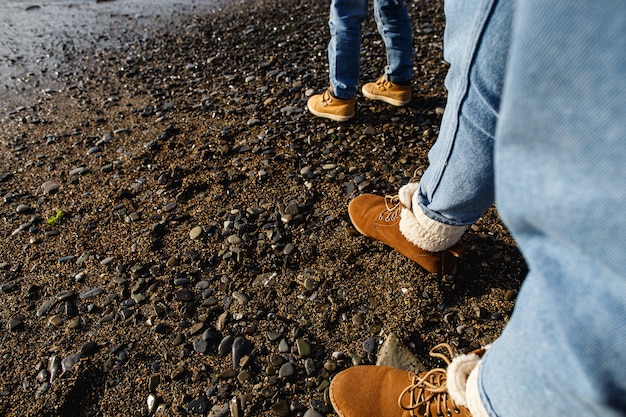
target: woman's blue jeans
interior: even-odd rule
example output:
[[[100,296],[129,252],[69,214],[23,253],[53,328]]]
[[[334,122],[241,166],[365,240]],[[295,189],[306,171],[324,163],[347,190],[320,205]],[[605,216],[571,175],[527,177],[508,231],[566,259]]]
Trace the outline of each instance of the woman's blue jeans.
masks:
[[[445,57],[452,64],[446,81],[449,97],[438,141],[429,153],[430,164],[421,181],[419,199],[425,214],[448,224],[470,224],[496,200],[499,213],[518,244],[530,268],[509,323],[482,360],[478,382],[483,403],[491,416],[626,416],[626,3],[622,0],[447,0],[445,4],[447,23],[444,41]]]
[[[331,37],[328,47],[329,77],[335,96],[344,99],[352,99],[356,94],[356,87],[359,80],[360,66],[361,25],[368,12],[368,0],[332,0],[329,23]],[[374,14],[378,30],[384,42],[386,50],[387,64],[385,71],[388,80],[397,83],[410,81],[412,76],[413,62],[412,27],[405,0],[374,0]]]

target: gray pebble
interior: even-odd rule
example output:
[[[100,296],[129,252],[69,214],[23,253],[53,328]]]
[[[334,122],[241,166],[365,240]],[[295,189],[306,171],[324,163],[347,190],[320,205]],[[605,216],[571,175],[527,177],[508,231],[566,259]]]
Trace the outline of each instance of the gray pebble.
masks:
[[[284,248],[282,252],[286,255],[291,255],[295,250],[296,249],[294,245],[290,243],[287,243]]]
[[[38,310],[37,309],[36,315],[39,317],[47,315],[50,311],[54,304],[56,300],[53,298],[44,302]]]
[[[288,341],[284,338],[280,341],[279,346],[279,352],[282,353],[289,353],[290,351],[290,347]]]
[[[48,382],[43,382],[36,391],[35,394],[35,398],[37,398],[44,394],[48,389],[50,385]]]
[[[15,331],[22,330],[24,327],[24,318],[26,318],[22,315],[18,315],[14,317],[13,317],[8,321],[7,325],[7,329],[10,331]]]
[[[75,364],[77,364],[80,359],[80,354],[76,353],[68,356],[64,358],[61,362],[62,370],[63,372],[67,372],[73,369]]]
[[[377,344],[377,340],[374,338],[367,338],[363,343],[363,349],[368,353],[374,353],[376,350]]]
[[[80,293],[79,294],[79,298],[82,299],[86,299],[95,297],[103,293],[103,289],[94,287],[90,287],[92,288],[87,288]]]
[[[25,204],[19,204],[16,209],[17,213],[21,214],[25,214],[30,212],[31,210],[30,206],[29,206]]]
[[[167,204],[166,204],[163,209],[166,212],[170,212],[174,210],[177,206],[177,203],[175,202],[171,202]]]
[[[298,355],[302,358],[307,357],[309,356],[311,352],[311,348],[310,344],[303,339],[302,338],[298,338],[297,340],[296,338],[296,344]]]
[[[279,370],[279,377],[283,378],[287,378],[291,376],[295,373],[295,369],[293,365],[291,363],[287,362],[282,365]]]
[[[220,356],[225,356],[230,353],[231,350],[233,345],[234,339],[233,335],[228,335],[222,339],[218,347],[218,352]]]
[[[208,403],[206,398],[203,393],[200,396],[190,401],[187,405],[187,411],[191,413],[205,415],[208,407]]]
[[[195,351],[200,354],[204,354],[206,352],[208,344],[203,338],[197,338],[193,340],[193,345],[194,351]]]
[[[224,403],[226,404],[217,404],[212,407],[208,415],[210,417],[226,417],[229,415],[230,409],[229,403]]]
[[[55,356],[50,357],[48,361],[48,369],[47,367],[50,377],[50,378],[49,382],[52,383],[57,377],[60,373],[61,369],[61,360],[58,356],[54,355]]]
[[[230,235],[227,239],[229,243],[236,245],[240,244],[242,243],[242,239],[236,235]]]
[[[60,188],[60,184],[57,183],[52,181],[46,181],[41,186],[43,190],[46,194],[51,194],[55,192]]]
[[[232,358],[234,367],[239,367],[241,359],[245,356],[249,355],[253,349],[252,344],[244,337],[240,336],[240,337],[235,338],[232,346]]]

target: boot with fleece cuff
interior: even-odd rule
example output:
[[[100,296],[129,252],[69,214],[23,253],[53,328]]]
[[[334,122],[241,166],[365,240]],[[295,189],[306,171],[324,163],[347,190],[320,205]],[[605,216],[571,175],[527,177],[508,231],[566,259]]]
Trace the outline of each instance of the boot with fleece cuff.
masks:
[[[463,247],[457,244],[468,226],[458,226],[441,223],[427,217],[418,206],[413,208],[412,200],[413,196],[419,189],[419,183],[411,182],[400,188],[398,196],[381,196],[370,194],[364,194],[357,197],[350,202],[348,209],[350,218],[357,231],[364,235],[380,241],[392,247],[400,253],[418,264],[431,273],[448,274],[455,274],[459,256],[463,251]]]
[[[487,348],[482,348],[465,355],[455,356],[453,348],[447,344],[440,344],[431,350],[430,355],[445,361],[448,369],[436,368],[417,374],[405,370],[383,366],[364,365],[352,367],[337,374],[330,383],[329,396],[334,409],[340,417],[488,417],[478,391],[477,375],[481,359]]]

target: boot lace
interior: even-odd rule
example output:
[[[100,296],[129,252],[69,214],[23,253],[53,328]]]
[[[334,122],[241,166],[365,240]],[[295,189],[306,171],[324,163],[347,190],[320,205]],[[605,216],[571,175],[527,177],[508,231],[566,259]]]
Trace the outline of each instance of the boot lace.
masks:
[[[385,201],[386,209],[379,215],[378,220],[387,222],[394,221],[399,217],[403,206],[399,199],[399,196],[395,196],[385,195]]]
[[[386,209],[379,215],[378,220],[388,222],[396,220],[399,216],[401,211],[404,206],[401,202],[398,195],[393,196],[389,195],[385,195],[385,201]],[[417,168],[412,177],[409,181],[411,183],[419,182],[419,178],[417,175]]]
[[[410,373],[409,376],[411,383],[401,394],[398,399],[398,404],[400,408],[410,412],[411,417],[419,417],[417,413],[419,408],[423,407],[423,417],[448,417],[460,414],[461,410],[450,398],[446,388],[447,370],[439,367],[420,375]],[[449,365],[454,354],[452,347],[448,344],[443,343],[434,347],[430,352],[430,356],[442,359]],[[408,395],[409,405],[404,405],[401,401]],[[446,350],[448,355],[439,351]],[[433,414],[433,404],[435,413]]]

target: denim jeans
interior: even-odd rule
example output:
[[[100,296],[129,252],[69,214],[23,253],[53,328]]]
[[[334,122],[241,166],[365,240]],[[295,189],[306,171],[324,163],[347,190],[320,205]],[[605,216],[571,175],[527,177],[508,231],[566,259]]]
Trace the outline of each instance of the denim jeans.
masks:
[[[331,38],[328,47],[329,77],[335,96],[344,99],[352,99],[356,94],[356,86],[359,80],[360,66],[361,25],[368,12],[368,0],[332,0],[329,23]],[[412,27],[405,0],[374,0],[374,14],[378,30],[385,44],[387,61],[385,72],[388,80],[397,83],[410,81],[412,76],[413,62]]]
[[[444,46],[451,68],[446,84],[450,91],[440,137],[430,154],[431,165],[421,180],[419,198],[426,214],[456,225],[470,222],[493,201],[493,189],[500,215],[514,237],[529,267],[512,315],[503,332],[482,359],[478,381],[482,401],[490,416],[626,416],[626,53],[626,6],[622,0],[447,0],[446,5],[447,30]]]
[[[494,0],[452,0],[444,2],[446,17],[446,27],[444,35],[444,57],[450,66],[445,82],[449,94],[438,138],[429,153],[429,166],[420,180],[420,192],[415,194],[413,207],[420,206],[428,217],[443,223],[458,226],[473,224],[494,202],[493,147],[509,41],[512,16],[512,2],[499,3]]]

